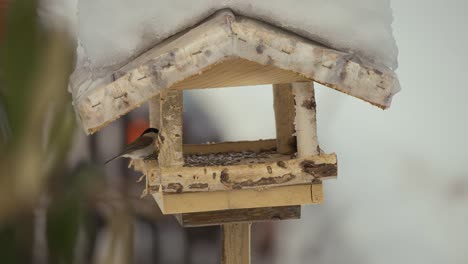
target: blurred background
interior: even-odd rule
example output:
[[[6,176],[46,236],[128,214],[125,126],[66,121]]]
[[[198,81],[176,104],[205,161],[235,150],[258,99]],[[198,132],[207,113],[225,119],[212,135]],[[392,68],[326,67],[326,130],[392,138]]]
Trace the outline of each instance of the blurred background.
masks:
[[[463,263],[468,263],[468,119],[468,105],[463,101],[468,95],[463,79],[467,55],[468,37],[464,26],[468,24],[468,2],[461,0],[415,1],[393,0],[394,19],[393,30],[400,52],[398,74],[403,90],[395,96],[392,107],[385,111],[320,85],[316,85],[319,143],[326,152],[336,152],[339,159],[339,179],[324,182],[326,202],[320,205],[302,207],[302,220],[259,224],[253,225],[253,263]],[[148,108],[143,106],[94,135],[87,137],[76,123],[67,88],[67,77],[73,69],[74,44],[65,33],[37,20],[37,5],[32,0],[0,1],[0,263],[219,263],[220,241],[218,228],[181,229],[172,216],[163,217],[150,197],[139,199],[144,184],[135,182],[140,176],[128,170],[126,159],[118,160],[104,167],[102,162],[112,156],[147,127]],[[184,93],[184,143],[197,143],[275,138],[272,90],[269,86],[228,89],[191,91]]]

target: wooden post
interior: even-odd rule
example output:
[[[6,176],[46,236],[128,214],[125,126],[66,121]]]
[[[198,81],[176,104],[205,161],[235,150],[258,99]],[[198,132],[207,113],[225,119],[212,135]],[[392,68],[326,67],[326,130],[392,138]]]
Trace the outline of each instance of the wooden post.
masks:
[[[316,106],[314,86],[313,82],[298,82],[292,84],[292,91],[295,97],[296,111],[295,123],[297,139],[297,158],[300,158],[312,155],[319,155],[320,153],[317,137],[316,112]],[[320,203],[323,201],[323,188],[321,180],[315,180],[311,187],[311,197],[313,202]]]
[[[275,113],[276,131],[276,138],[277,152],[281,154],[290,154],[296,152],[296,137],[293,135],[295,132],[294,122],[295,116],[294,97],[292,91],[292,84],[273,84],[274,109]]]
[[[160,125],[161,123],[159,141],[159,165],[162,167],[180,166],[184,165],[183,150],[182,125],[183,121],[183,93],[179,90],[169,90],[161,92],[160,96],[160,110],[161,116]]]
[[[222,256],[222,264],[250,264],[250,252],[251,230],[251,223],[244,223],[242,224],[226,224],[222,226],[222,234],[223,238],[222,241],[223,245]]]
[[[161,128],[161,113],[160,102],[160,98],[159,94],[148,101],[149,111],[149,119],[150,127],[156,128],[159,129]]]
[[[146,187],[143,192],[142,197],[152,192],[150,189],[150,185],[157,190],[160,188],[160,184],[153,184],[160,179],[160,167],[182,166],[184,164],[183,153],[182,128],[183,117],[183,91],[167,90],[152,98],[149,102],[149,112],[150,126],[159,129],[159,137],[154,149],[158,151],[158,159],[156,162],[156,171],[151,173],[145,161],[142,173],[146,176]]]
[[[297,139],[298,158],[300,158],[312,155],[318,155],[319,151],[317,138],[316,119],[316,106],[314,88],[313,82],[299,82],[292,84],[292,90],[295,98],[296,106],[295,105],[296,111],[295,123]]]
[[[157,95],[148,101],[149,113],[149,123],[150,127],[154,128],[161,129],[161,108],[160,95]],[[153,175],[153,179],[150,179],[151,175],[148,168],[146,163],[143,163],[143,175],[146,175],[146,179],[145,188],[141,196],[142,197],[146,196],[147,194],[151,193],[150,184],[153,180],[154,183],[154,178],[159,178],[159,171]],[[155,142],[154,145],[155,150],[158,151],[159,147],[159,142]],[[129,167],[133,165],[133,160],[129,166]],[[159,164],[157,160],[155,161]]]

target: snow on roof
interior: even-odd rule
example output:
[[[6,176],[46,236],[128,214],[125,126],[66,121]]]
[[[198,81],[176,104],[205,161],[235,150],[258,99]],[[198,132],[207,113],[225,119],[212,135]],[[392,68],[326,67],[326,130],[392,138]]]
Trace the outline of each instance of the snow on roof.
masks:
[[[154,96],[171,83],[201,72],[212,63],[220,63],[224,58],[221,53],[211,57],[208,64],[200,64],[197,58],[192,61],[188,58],[182,62],[191,64],[191,69],[173,76],[163,68],[155,74],[169,82],[167,86],[137,81],[129,77],[142,72],[150,76],[148,60],[155,62],[153,66],[162,63],[160,57],[168,54],[166,44],[174,36],[180,37],[182,32],[191,32],[184,41],[194,40],[196,44],[173,42],[172,47],[182,48],[180,57],[194,46],[221,51],[226,56],[234,56],[266,66],[290,71],[309,80],[313,80],[384,108],[390,107],[392,96],[399,91],[399,83],[394,71],[397,67],[398,52],[391,28],[393,18],[389,0],[271,0],[267,1],[239,0],[173,0],[169,1],[151,0],[118,1],[112,0],[65,0],[67,8],[76,4],[76,16],[69,19],[74,26],[74,33],[77,39],[77,59],[75,71],[71,77],[69,87],[73,97],[75,107],[87,132],[94,132]],[[248,48],[242,49],[229,34],[237,34],[235,30],[268,31],[269,54],[250,53],[253,46],[265,40],[256,35],[246,35]],[[216,37],[209,36],[197,28],[205,28],[218,33],[217,26],[224,27],[221,23],[207,24],[207,19],[220,10],[233,10],[225,19],[233,19],[238,28],[231,28]],[[140,95],[133,98],[127,107],[116,107],[111,98],[122,98],[114,95],[129,89]],[[234,46],[224,45],[218,49],[212,45],[204,46],[205,39],[216,42],[231,41]],[[297,51],[289,56],[281,55],[282,45]],[[43,0],[43,2],[60,2],[60,0]],[[182,63],[178,56],[173,63]],[[273,63],[264,60],[274,57]],[[120,77],[128,77],[128,83]],[[285,38],[279,42],[274,38]]]
[[[238,14],[264,21],[341,51],[354,54],[361,59],[393,70],[397,68],[397,59],[398,51],[392,33],[391,25],[393,18],[389,0],[271,0],[265,1],[243,0],[173,0],[169,1],[155,0],[141,0],[125,1],[105,0],[95,1],[79,0],[78,5],[77,34],[79,41],[77,71],[88,71],[94,80],[104,77],[114,70],[118,69],[133,58],[176,33],[195,25],[220,9],[229,8]]]
[[[234,15],[230,10],[222,10],[208,20],[189,30],[172,37],[144,53],[106,77],[97,79],[94,71],[76,71],[71,79],[75,108],[83,126],[89,134],[96,131],[167,89],[192,89],[206,87],[238,86],[258,84],[285,83],[308,80],[313,80],[320,83],[383,108],[389,107],[393,96],[399,89],[398,79],[393,71],[386,67],[380,68],[352,54],[332,49],[289,32],[253,19]],[[221,70],[223,79],[217,73]]]

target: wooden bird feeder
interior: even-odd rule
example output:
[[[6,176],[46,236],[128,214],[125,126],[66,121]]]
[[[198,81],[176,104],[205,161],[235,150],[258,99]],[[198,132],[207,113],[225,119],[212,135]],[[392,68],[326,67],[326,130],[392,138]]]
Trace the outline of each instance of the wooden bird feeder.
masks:
[[[322,181],[337,176],[337,159],[335,154],[324,153],[318,146],[316,131],[316,105],[313,82],[317,82],[368,102],[381,108],[389,108],[398,80],[392,70],[367,64],[357,59],[353,55],[326,47],[287,31],[253,19],[235,15],[230,10],[222,10],[197,26],[172,37],[141,55],[114,73],[111,80],[93,89],[80,89],[76,98],[75,107],[86,132],[93,133],[145,102],[149,102],[151,127],[160,128],[159,160],[133,161],[134,168],[147,176],[147,190],[154,198],[164,214],[175,214],[182,226],[223,225],[224,243],[223,263],[249,263],[250,223],[258,221],[293,219],[300,218],[300,205],[321,203],[323,199]],[[276,139],[199,145],[184,145],[182,139],[183,89],[195,89],[244,86],[262,84],[273,84]]]

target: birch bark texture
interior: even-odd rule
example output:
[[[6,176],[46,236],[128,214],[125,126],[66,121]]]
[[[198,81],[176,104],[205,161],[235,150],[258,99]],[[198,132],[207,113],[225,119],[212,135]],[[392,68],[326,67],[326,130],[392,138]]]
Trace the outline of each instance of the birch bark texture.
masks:
[[[314,155],[319,155],[319,149],[317,136],[316,113],[316,106],[314,84],[313,82],[298,82],[292,84],[292,89],[296,103],[295,107],[296,111],[295,122],[296,134],[297,138],[298,158]]]
[[[301,80],[312,80],[347,94],[361,99],[384,109],[389,107],[393,96],[400,88],[397,76],[391,69],[378,67],[368,62],[357,59],[355,55],[324,46],[284,30],[253,19],[235,15],[231,12],[225,10],[219,12],[211,18],[190,30],[179,33],[154,47],[117,70],[112,74],[115,78],[108,76],[95,77],[84,72],[76,72],[71,78],[70,87],[73,94],[75,109],[86,133],[94,133],[126,113],[143,104],[163,91],[171,89],[185,89],[176,86],[196,75],[213,76],[212,80],[203,80],[207,87],[218,87],[245,85],[254,80],[258,84],[292,83]],[[243,74],[238,75],[238,82],[220,83],[216,74],[210,74],[210,69],[217,70],[216,66],[233,59],[240,65],[259,65],[257,73],[262,74],[262,70],[272,73],[280,73],[286,79],[278,79],[278,74],[262,75],[265,78],[242,79]],[[232,67],[232,71],[242,71],[245,67]],[[239,72],[230,72],[231,77]],[[295,74],[283,74],[285,72],[290,72]]]
[[[297,82],[292,84],[292,90],[294,95],[296,112],[295,121],[297,140],[297,146],[298,150],[297,154],[297,158],[302,158],[311,155],[320,155],[320,149],[318,144],[317,131],[316,104],[315,97],[314,82]],[[322,181],[321,179],[313,179],[311,187],[311,198],[314,202],[319,203],[323,202],[324,199]]]

